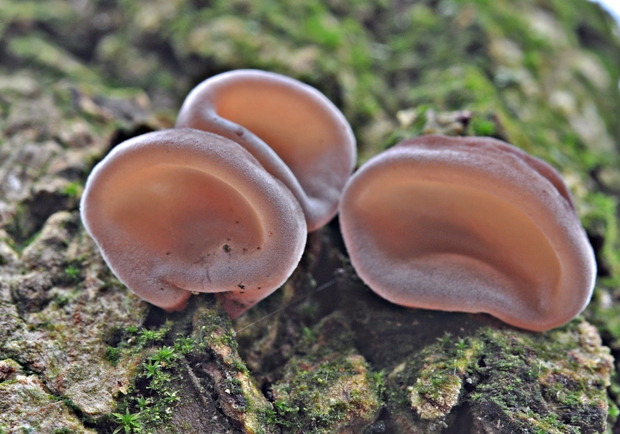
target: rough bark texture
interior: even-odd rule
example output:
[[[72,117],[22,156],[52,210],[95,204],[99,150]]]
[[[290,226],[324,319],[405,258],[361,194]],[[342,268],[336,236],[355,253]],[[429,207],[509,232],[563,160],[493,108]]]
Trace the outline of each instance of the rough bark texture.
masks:
[[[619,432],[620,387],[611,355],[620,352],[620,252],[617,234],[616,198],[619,194],[620,32],[597,6],[582,0],[358,0],[251,0],[0,0],[0,433],[204,432],[209,433],[576,433]],[[335,222],[311,236],[303,261],[285,287],[232,323],[209,295],[193,296],[186,311],[170,315],[139,300],[113,277],[81,225],[77,208],[84,181],[93,165],[120,141],[145,132],[171,126],[181,101],[193,85],[212,74],[236,68],[261,68],[287,74],[319,88],[344,111],[359,139],[360,163],[403,138],[430,132],[487,135],[504,139],[550,162],[565,176],[597,256],[600,278],[589,310],[568,325],[546,333],[530,333],[512,328],[488,316],[406,309],[382,301],[360,282],[350,267]]]

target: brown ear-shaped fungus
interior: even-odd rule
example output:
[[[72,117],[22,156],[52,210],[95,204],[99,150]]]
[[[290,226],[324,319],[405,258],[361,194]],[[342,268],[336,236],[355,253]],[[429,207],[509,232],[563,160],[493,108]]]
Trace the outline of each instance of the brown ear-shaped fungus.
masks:
[[[223,293],[225,310],[234,318],[279,287],[293,271],[302,255],[307,235],[305,218],[297,201],[284,185],[266,172],[251,154],[234,142],[207,132],[188,129],[170,129],[146,134],[129,140],[117,146],[95,168],[88,179],[81,204],[81,215],[86,228],[98,244],[107,263],[120,280],[142,298],[166,310],[178,310],[183,308],[192,291]]]
[[[309,232],[317,229],[329,221],[336,213],[342,190],[354,167],[356,156],[355,140],[351,128],[341,112],[319,91],[294,79],[277,74],[258,70],[236,70],[212,77],[199,84],[187,97],[179,113],[176,126],[200,129],[226,137],[240,144],[252,154],[266,170],[285,184],[299,201],[306,216]]]
[[[449,311],[486,312],[514,326],[537,331],[546,330],[568,322],[584,309],[590,299],[596,275],[596,265],[592,249],[573,206],[569,192],[559,174],[549,165],[504,142],[488,138],[452,138],[440,136],[425,136],[403,142],[370,160],[353,176],[345,187],[340,209],[340,221],[343,235],[353,266],[367,285],[384,298],[400,305]]]

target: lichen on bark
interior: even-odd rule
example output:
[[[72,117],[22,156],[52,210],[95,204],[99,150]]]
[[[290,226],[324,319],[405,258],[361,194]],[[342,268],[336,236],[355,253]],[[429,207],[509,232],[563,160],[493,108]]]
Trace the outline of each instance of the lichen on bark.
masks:
[[[368,434],[399,432],[490,433],[539,432],[617,432],[620,389],[611,355],[620,355],[620,261],[616,209],[620,186],[618,150],[620,99],[620,41],[611,19],[586,0],[468,0],[252,1],[154,0],[124,1],[0,0],[0,432],[136,432],[307,433],[358,432]],[[77,206],[88,172],[113,146],[134,135],[172,126],[176,111],[192,86],[210,75],[235,68],[262,68],[286,74],[317,87],[342,109],[359,139],[359,163],[404,138],[432,132],[456,135],[486,135],[506,140],[553,164],[565,176],[598,259],[599,276],[593,302],[582,316],[558,330],[537,334],[516,330],[488,316],[406,309],[379,299],[357,278],[347,259],[335,222],[311,236],[301,265],[283,288],[232,323],[209,295],[193,296],[185,312],[168,314],[139,300],[112,275],[80,223]]]

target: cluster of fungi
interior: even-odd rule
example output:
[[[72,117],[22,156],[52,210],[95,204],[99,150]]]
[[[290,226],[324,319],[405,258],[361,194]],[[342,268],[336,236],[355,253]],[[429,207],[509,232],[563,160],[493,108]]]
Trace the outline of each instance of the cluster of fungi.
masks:
[[[141,298],[168,311],[183,309],[192,292],[216,292],[224,309],[233,319],[277,289],[292,274],[302,256],[308,232],[319,229],[339,213],[342,233],[352,264],[362,280],[381,297],[404,306],[466,312],[487,312],[514,326],[541,332],[568,322],[583,310],[590,299],[596,275],[595,257],[574,207],[572,198],[559,173],[548,164],[504,142],[492,138],[428,136],[407,140],[370,159],[354,173],[357,144],[345,116],[319,91],[296,80],[278,74],[254,70],[237,70],[215,76],[201,83],[186,97],[174,128],[137,136],[117,146],[95,167],[89,177],[81,204],[82,221],[115,275]]]

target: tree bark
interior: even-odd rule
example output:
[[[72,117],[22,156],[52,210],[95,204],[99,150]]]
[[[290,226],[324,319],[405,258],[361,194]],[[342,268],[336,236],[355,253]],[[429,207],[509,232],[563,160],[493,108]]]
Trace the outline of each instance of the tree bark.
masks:
[[[180,0],[174,1],[0,0],[0,432],[81,433],[143,432],[268,433],[505,433],[528,432],[579,433],[620,432],[617,416],[620,398],[613,357],[620,347],[620,252],[617,233],[616,203],[620,192],[619,125],[620,40],[618,26],[597,6],[584,0],[414,0],[236,1]],[[549,162],[565,176],[596,254],[599,274],[594,297],[586,312],[565,326],[542,334],[517,330],[489,316],[401,308],[379,298],[361,282],[350,265],[335,221],[311,235],[301,264],[285,286],[232,323],[210,294],[193,295],[185,311],[169,314],[138,299],[112,275],[81,223],[77,206],[89,170],[117,144],[139,134],[172,126],[179,106],[192,86],[215,73],[238,68],[260,68],[286,74],[315,86],[342,108],[358,139],[359,163],[402,139],[428,133],[493,136],[507,141]]]

